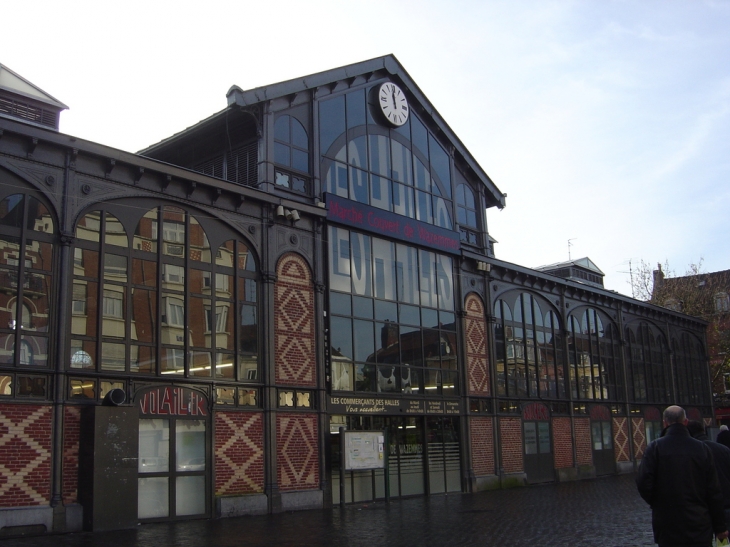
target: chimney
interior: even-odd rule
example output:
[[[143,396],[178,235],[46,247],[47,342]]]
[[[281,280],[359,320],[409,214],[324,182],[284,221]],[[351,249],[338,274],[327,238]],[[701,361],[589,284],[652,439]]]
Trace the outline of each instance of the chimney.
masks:
[[[384,349],[389,347],[398,342],[398,328],[397,324],[386,321],[381,331],[381,344]]]
[[[663,283],[664,279],[664,274],[662,270],[662,267],[660,263],[658,263],[657,266],[658,269],[653,271],[653,286],[652,293],[654,294],[660,288]]]

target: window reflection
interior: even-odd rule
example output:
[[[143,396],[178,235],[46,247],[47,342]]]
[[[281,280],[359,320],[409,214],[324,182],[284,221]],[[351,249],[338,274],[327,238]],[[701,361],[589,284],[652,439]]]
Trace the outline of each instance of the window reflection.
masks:
[[[495,345],[498,394],[513,397],[539,397],[566,398],[559,326],[556,313],[551,310],[544,312],[548,305],[529,294],[523,293],[509,293],[497,301],[494,308],[495,322]]]
[[[51,304],[54,296],[52,292],[53,281],[52,276],[54,223],[47,208],[34,196],[18,193],[0,199],[0,363],[11,366],[48,367],[48,341],[49,323],[52,316]],[[90,221],[98,221],[98,215]],[[19,382],[17,394],[21,392]],[[92,232],[98,238],[98,232]]]
[[[454,312],[453,262],[449,257],[416,249],[331,226],[330,257],[331,294],[329,298],[331,311],[330,354],[332,388],[336,391],[370,391],[394,393],[423,393],[436,396],[452,396],[457,394],[458,345],[456,339],[456,318]],[[454,371],[446,374],[422,371],[414,367]],[[373,294],[365,294],[369,285],[364,280],[373,279]],[[424,378],[430,382],[428,390],[421,385]],[[341,259],[347,253],[352,257],[349,263]],[[349,278],[349,272],[353,272],[349,283],[337,280]],[[425,303],[433,308],[418,307]]]
[[[407,124],[387,132],[371,120],[366,124],[367,113],[364,90],[358,90],[345,95],[319,102],[320,145],[324,159],[322,169],[325,174],[325,187],[327,192],[425,222],[452,229],[451,174],[450,158],[439,142],[412,113]],[[283,124],[275,146],[275,157],[279,163],[286,161],[287,151],[283,144],[279,147],[279,142],[283,142],[285,130]]]
[[[74,270],[71,331],[75,337],[68,367],[147,374],[182,375],[211,378],[215,377],[258,382],[258,341],[257,267],[248,247],[236,239],[229,239],[213,247],[204,226],[190,213],[178,207],[156,207],[132,217],[140,209],[121,206],[116,210],[109,204],[110,211],[95,211],[84,216],[76,232],[103,233],[109,236],[101,240],[95,236],[78,239],[74,254]],[[126,248],[108,238],[122,233],[124,223],[136,227],[132,247]],[[97,283],[100,256],[102,264],[104,284]]]

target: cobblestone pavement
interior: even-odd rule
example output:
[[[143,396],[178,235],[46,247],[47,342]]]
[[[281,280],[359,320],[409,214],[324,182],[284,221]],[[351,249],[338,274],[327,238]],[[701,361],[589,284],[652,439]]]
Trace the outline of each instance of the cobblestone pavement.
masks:
[[[633,474],[592,480],[472,494],[453,494],[393,501],[389,505],[382,502],[349,505],[344,509],[321,510],[215,520],[141,525],[135,530],[99,533],[80,533],[32,538],[8,539],[0,542],[1,547],[240,547],[259,546],[406,547],[410,546],[551,547],[632,547],[653,545],[649,508],[637,494]]]

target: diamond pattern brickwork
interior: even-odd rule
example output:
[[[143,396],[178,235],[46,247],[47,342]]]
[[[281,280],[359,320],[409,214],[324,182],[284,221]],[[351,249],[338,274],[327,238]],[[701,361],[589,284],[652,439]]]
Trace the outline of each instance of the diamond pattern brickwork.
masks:
[[[2,404],[0,408],[0,507],[12,507],[46,505],[50,500],[51,472],[51,434],[52,408],[48,406],[9,404]]]
[[[319,461],[317,416],[308,414],[281,413],[277,415],[277,458],[278,480],[280,491],[286,491],[312,489],[319,487]]]
[[[315,387],[316,383],[315,372],[315,345],[314,294],[310,271],[306,263],[300,256],[291,253],[284,256],[279,262],[275,292],[275,342],[276,382],[280,384]]]
[[[263,414],[259,413],[248,413],[224,412],[218,411],[215,416],[215,491],[217,496],[256,493],[264,492]]]
[[[489,363],[487,349],[486,323],[484,316],[484,307],[480,298],[471,293],[466,299],[465,304],[466,317],[465,324],[467,351],[468,389],[470,395],[481,396],[490,396],[489,381]]]
[[[647,445],[646,440],[645,427],[643,418],[632,417],[632,420],[634,451],[636,460],[642,459]]]
[[[617,417],[613,419],[613,427],[614,445],[615,457],[617,462],[630,461],[628,424],[628,419],[625,417]]]

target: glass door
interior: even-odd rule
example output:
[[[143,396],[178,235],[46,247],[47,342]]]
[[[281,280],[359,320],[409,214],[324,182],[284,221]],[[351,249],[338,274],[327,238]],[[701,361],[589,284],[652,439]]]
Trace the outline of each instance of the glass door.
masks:
[[[551,439],[550,432],[550,425],[549,421],[525,421],[523,425],[524,439],[524,465],[528,483],[552,482],[555,478]]]
[[[613,446],[611,421],[593,421],[591,424],[593,453],[594,467],[595,465],[597,475],[606,475],[615,473],[615,458]]]
[[[143,520],[160,520],[194,516],[205,517],[209,515],[209,505],[206,485],[208,464],[207,460],[206,420],[180,419],[141,418],[139,422],[138,499],[138,519]]]
[[[428,445],[427,445],[429,480],[429,494],[448,492],[461,491],[460,460],[460,454],[458,430],[458,418],[444,417],[426,417]]]

